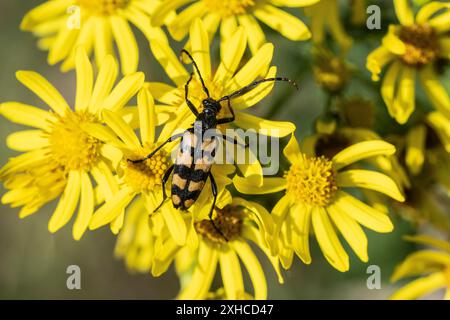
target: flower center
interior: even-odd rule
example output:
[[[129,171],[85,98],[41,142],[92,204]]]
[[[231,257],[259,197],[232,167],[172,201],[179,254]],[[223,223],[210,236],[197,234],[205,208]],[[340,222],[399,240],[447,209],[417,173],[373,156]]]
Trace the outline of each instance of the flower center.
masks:
[[[216,209],[216,216],[213,220],[213,222],[207,219],[201,221],[195,222],[194,226],[197,232],[206,239],[213,243],[224,244],[228,241],[226,240],[231,241],[235,239],[240,236],[243,222],[242,218],[241,211],[238,207],[229,205],[222,209]],[[215,225],[219,229],[222,234],[213,226]]]
[[[323,156],[319,157],[313,157],[309,158],[304,155],[302,157],[302,161],[294,164],[290,168],[285,174],[285,177],[287,181],[287,193],[291,198],[293,202],[298,202],[299,200],[306,204],[313,206],[319,206],[324,207],[329,203],[337,188],[335,181],[332,162]]]
[[[245,14],[248,8],[255,6],[256,0],[202,0],[210,12],[216,13],[223,17],[227,17],[235,15],[240,15]]]
[[[143,162],[137,163],[129,162],[127,159],[135,160],[144,158],[151,151],[146,150],[140,154],[136,154],[129,156],[123,160],[122,164],[124,171],[124,179],[125,183],[139,193],[140,192],[151,191],[157,186],[162,186],[162,177],[167,169],[168,167],[168,157],[165,152],[160,152]]]
[[[77,3],[83,8],[95,14],[102,15],[111,15],[115,13],[119,9],[123,9],[129,4],[131,0],[77,0]]]
[[[439,56],[439,42],[437,33],[433,28],[425,24],[415,24],[410,26],[402,26],[399,32],[399,38],[406,44],[406,51],[401,58],[405,64],[418,67],[434,61]]]
[[[52,158],[56,163],[68,170],[89,170],[95,164],[99,157],[102,144],[99,140],[91,136],[81,129],[84,124],[93,123],[98,123],[97,119],[93,114],[86,112],[70,112],[63,117],[56,115],[57,121],[53,124],[53,128],[49,135],[50,147]]]

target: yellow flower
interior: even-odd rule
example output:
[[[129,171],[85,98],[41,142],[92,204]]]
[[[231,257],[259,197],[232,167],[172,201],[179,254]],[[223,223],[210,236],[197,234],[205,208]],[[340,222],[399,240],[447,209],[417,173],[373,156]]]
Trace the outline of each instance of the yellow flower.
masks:
[[[450,300],[450,243],[446,241],[440,240],[424,235],[418,236],[410,236],[406,237],[407,240],[433,247],[439,250],[433,250],[427,249],[418,251],[409,255],[395,270],[390,280],[394,282],[407,277],[420,277],[412,281],[400,289],[390,297],[390,299],[399,300],[411,300],[423,297],[438,290],[442,289],[446,289],[444,299]]]
[[[238,198],[234,198],[232,203],[220,210],[215,211],[214,221],[224,235],[219,234],[208,219],[195,222],[193,230],[197,241],[197,246],[176,247],[170,237],[161,245],[160,250],[155,255],[152,271],[153,276],[158,276],[167,270],[171,263],[175,258],[175,266],[181,282],[181,290],[177,299],[207,299],[218,266],[220,266],[221,275],[224,289],[224,298],[229,299],[239,299],[248,298],[244,285],[241,263],[245,266],[253,285],[254,292],[252,296],[256,299],[267,299],[267,285],[264,272],[255,254],[248,243],[250,241],[257,245],[266,255],[270,260],[282,283],[277,257],[271,255],[267,241],[267,234],[273,232],[273,222],[271,216],[261,205]]]
[[[316,82],[324,89],[333,94],[337,94],[344,88],[348,81],[350,76],[350,71],[346,64],[345,60],[335,55],[329,50],[324,47],[315,47],[313,51],[314,61],[313,71]]]
[[[415,79],[418,74],[421,83],[432,105],[446,117],[450,117],[450,99],[446,90],[439,81],[434,69],[436,60],[440,58],[448,60],[450,56],[450,40],[447,34],[450,29],[450,3],[432,2],[425,5],[420,9],[415,18],[407,0],[394,0],[397,16],[401,25],[390,25],[388,34],[383,38],[381,46],[370,53],[368,57],[366,66],[372,73],[373,80],[378,81],[383,68],[388,65],[381,87],[381,94],[390,114],[400,124],[406,123],[415,108]],[[445,10],[439,15],[440,10]]]
[[[330,132],[322,132],[318,130],[316,134],[305,137],[301,143],[301,149],[303,153],[310,157],[324,156],[330,159],[334,157],[337,153],[354,144],[359,142],[382,139],[378,134],[371,130],[363,127],[349,127],[345,126],[336,129]],[[406,171],[400,163],[396,155],[379,155],[365,159],[365,162],[379,169],[394,180],[401,190],[410,186],[410,182]],[[367,196],[372,197],[371,191],[367,190],[362,192]],[[366,118],[369,116],[369,112],[365,110]],[[349,101],[343,101],[343,105],[349,103]],[[360,108],[365,104],[359,104]]]
[[[282,10],[278,7],[302,7],[312,5],[319,0],[224,0],[220,1],[214,0],[189,0],[171,1],[165,0],[156,8],[152,17],[152,22],[154,26],[161,26],[167,19],[167,17],[173,10],[179,10],[179,14],[168,25],[169,31],[174,39],[180,41],[188,34],[189,30],[196,18],[201,18],[211,39],[220,27],[220,34],[222,43],[227,40],[237,31],[238,26],[242,26],[250,47],[251,51],[255,53],[266,41],[264,32],[258,22],[259,20],[285,37],[291,40],[296,41],[306,40],[310,38],[310,33],[306,25],[296,17]],[[180,10],[185,4],[190,4],[185,8]]]
[[[325,257],[332,266],[342,272],[349,270],[349,258],[337,236],[336,229],[340,232],[359,258],[364,262],[368,261],[367,248],[368,244],[367,239],[361,225],[381,233],[392,231],[393,226],[387,214],[379,211],[367,205],[346,192],[343,188],[359,188],[373,190],[389,196],[398,201],[404,201],[404,197],[393,180],[384,174],[370,170],[354,169],[343,170],[347,166],[364,159],[377,156],[394,154],[395,149],[392,145],[380,140],[365,141],[351,145],[338,153],[331,159],[323,156],[319,157],[309,157],[301,153],[296,140],[293,136],[283,152],[291,164],[283,177],[277,177],[265,178],[262,187],[256,188],[251,178],[234,177],[234,183],[238,191],[245,194],[264,194],[285,191],[285,193],[272,210],[277,229],[274,233],[274,248],[281,240],[282,244],[281,260],[284,267],[288,268],[292,262],[292,250],[296,253],[303,262],[307,264],[312,263],[309,248],[309,236],[311,223],[316,238]]]
[[[144,76],[141,72],[124,77],[114,88],[117,72],[117,66],[112,56],[107,56],[103,62],[95,83],[91,64],[84,49],[78,48],[76,56],[77,90],[74,109],[71,109],[66,101],[56,89],[44,78],[36,72],[28,71],[19,71],[16,75],[18,80],[34,93],[50,107],[52,111],[47,111],[18,102],[8,102],[0,104],[0,114],[16,123],[32,127],[35,129],[21,131],[11,134],[7,139],[7,143],[10,148],[24,153],[10,160],[0,171],[0,179],[4,181],[4,187],[10,190],[3,197],[1,201],[15,207],[22,207],[20,217],[25,217],[35,212],[43,205],[63,194],[49,222],[48,229],[52,234],[69,222],[78,205],[78,215],[73,227],[73,237],[79,240],[87,227],[94,209],[95,201],[93,186],[91,180],[91,174],[98,185],[100,197],[108,192],[107,180],[113,179],[108,158],[112,150],[100,141],[82,130],[83,125],[101,122],[100,114],[104,110],[120,110],[136,93],[144,82]]]
[[[107,54],[114,54],[113,44],[116,43],[120,57],[122,74],[130,74],[137,70],[139,55],[137,43],[133,32],[131,28],[130,23],[136,27],[145,35],[148,40],[157,39],[161,41],[167,41],[164,32],[159,28],[152,27],[150,23],[150,16],[159,1],[155,0],[56,0],[47,1],[33,9],[25,15],[21,24],[21,30],[30,31],[39,38],[39,47],[44,50],[48,50],[48,64],[53,65],[62,61],[61,70],[66,71],[75,68],[75,50],[77,46],[84,45],[89,55],[94,51],[97,64],[99,66]]]
[[[148,215],[152,213],[162,201],[162,177],[172,164],[171,157],[171,150],[178,147],[177,140],[161,150],[150,159],[140,163],[133,163],[128,160],[142,159],[149,154],[170,137],[173,133],[163,129],[167,134],[162,133],[156,138],[155,134],[157,124],[162,121],[163,117],[158,118],[153,98],[147,89],[143,87],[138,94],[138,112],[140,139],[136,136],[131,125],[127,123],[119,113],[115,113],[108,110],[103,110],[102,115],[106,127],[99,124],[89,124],[82,127],[88,132],[99,140],[114,148],[119,150],[120,158],[117,170],[117,180],[109,181],[111,188],[111,193],[105,197],[105,202],[94,214],[89,225],[90,229],[96,229],[110,223],[113,232],[118,233],[123,224],[126,209],[135,197],[142,196]],[[182,212],[174,209],[170,201],[166,201],[164,206],[159,210],[176,242],[181,245],[185,244],[188,227],[185,223]],[[219,197],[224,193],[224,199],[230,199],[231,195],[224,187],[232,182],[227,176],[233,173],[235,168],[231,165],[213,165],[212,171],[217,181]],[[197,216],[200,212],[199,208],[209,207],[209,184],[204,187],[207,191],[203,192],[198,200],[197,206],[193,208]],[[219,201],[216,206],[226,205]]]
[[[311,30],[313,43],[317,45],[323,45],[326,38],[326,27],[331,34],[333,38],[338,44],[343,53],[346,53],[351,46],[353,41],[351,37],[346,33],[339,14],[339,4],[337,0],[321,0],[316,4],[305,9],[306,14],[311,17]]]

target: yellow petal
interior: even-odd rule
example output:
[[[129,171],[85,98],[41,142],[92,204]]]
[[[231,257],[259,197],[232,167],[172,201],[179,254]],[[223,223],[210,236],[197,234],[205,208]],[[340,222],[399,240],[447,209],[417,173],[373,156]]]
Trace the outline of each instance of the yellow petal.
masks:
[[[450,8],[450,5],[446,3],[434,1],[426,4],[421,7],[416,16],[416,23],[421,24],[427,23],[430,17],[432,16],[440,10],[441,10],[445,8]]]
[[[53,19],[62,14],[66,13],[67,7],[67,0],[55,0],[53,1],[48,1],[41,4],[34,8],[26,14],[21,23],[20,28],[22,30],[29,31],[33,31],[35,27],[43,22]]]
[[[425,158],[425,150],[426,128],[424,125],[417,125],[410,129],[407,135],[406,144],[406,153],[405,160],[406,164],[410,171],[413,175],[417,175],[421,171]]]
[[[281,33],[285,37],[293,41],[306,40],[310,38],[311,34],[306,25],[300,20],[294,16],[290,14],[271,5],[265,4],[256,7],[253,13],[259,19],[273,29]]]
[[[382,42],[383,46],[387,49],[392,53],[396,55],[401,55],[405,54],[406,50],[406,47],[404,43],[397,35],[397,26],[395,26],[391,25],[390,27],[389,25],[389,30],[387,35],[383,37]]]
[[[396,61],[389,67],[384,77],[381,87],[381,94],[391,116],[395,116],[394,105],[394,101],[395,87],[397,79],[400,73],[401,67],[400,62]]]
[[[335,170],[339,170],[346,166],[347,166],[363,159],[383,155],[390,155],[394,154],[396,150],[393,145],[381,140],[372,140],[368,141],[365,141],[354,144],[348,147],[336,154],[333,158],[333,166]]]
[[[94,194],[93,187],[91,183],[90,179],[87,173],[82,172],[80,173],[81,177],[81,191],[79,211],[76,219],[73,226],[73,237],[75,240],[79,240],[88,227],[91,218],[94,211]]]
[[[65,100],[52,84],[51,84],[43,77],[39,74],[35,72],[31,71],[16,71],[16,77],[20,82],[34,93],[41,99],[57,113],[61,115],[65,115],[66,111],[71,109],[70,108]]]
[[[266,41],[264,32],[256,19],[252,15],[248,14],[240,15],[238,17],[239,24],[244,27],[247,35],[247,39],[252,53],[255,54],[261,47]]]
[[[6,141],[6,145],[11,149],[24,152],[40,148],[43,148],[49,145],[49,142],[47,138],[41,130],[27,130],[23,131],[19,131],[11,134],[7,136]]]
[[[407,277],[413,277],[418,276],[422,274],[430,273],[446,269],[446,265],[450,265],[450,255],[447,253],[439,252],[432,250],[421,250],[411,254],[399,265],[395,269],[392,275],[390,280],[394,282]]]
[[[127,75],[136,72],[138,64],[139,56],[138,48],[136,40],[128,22],[123,18],[117,15],[112,15],[110,18],[111,27],[115,41],[117,45],[121,59],[122,74]]]
[[[141,145],[132,128],[128,126],[124,120],[116,114],[106,109],[102,111],[102,116],[105,122],[120,138],[129,148],[133,148],[139,150],[141,149]]]
[[[404,238],[409,241],[425,245],[433,246],[433,247],[444,250],[450,253],[450,245],[448,242],[434,238],[430,236],[424,235],[419,235],[415,236],[405,236]]]
[[[272,59],[273,52],[274,48],[273,44],[266,43],[258,51],[237,73],[229,82],[227,86],[227,92],[232,92],[245,86],[249,84],[253,81],[258,77],[266,74]]]
[[[145,144],[152,144],[155,139],[155,127],[157,123],[154,101],[152,96],[148,90],[144,88],[145,89],[141,89],[138,95],[138,101],[139,117],[140,129],[141,141]]]
[[[445,275],[441,272],[437,272],[430,275],[413,281],[403,287],[391,296],[390,299],[395,300],[411,300],[419,298],[436,290],[446,286],[446,279]]]
[[[337,206],[339,211],[344,212],[349,216],[364,226],[368,228],[377,232],[384,233],[391,232],[394,228],[392,223],[388,216],[388,215],[369,206],[352,196],[343,191],[339,191],[335,196],[334,201],[332,205]]]
[[[174,83],[178,86],[184,85],[189,77],[188,73],[184,67],[180,62],[175,54],[168,44],[160,42],[155,40],[150,43],[150,47],[154,56],[158,61],[161,65],[166,73]]]
[[[398,201],[403,202],[405,199],[395,182],[389,177],[381,173],[373,171],[367,170],[360,170],[356,169],[342,172],[337,175],[337,185],[340,187],[358,187],[365,188],[380,192]]]
[[[103,62],[106,56],[114,54],[113,49],[113,38],[112,34],[111,25],[107,17],[100,16],[95,18],[95,39],[94,43],[95,57],[97,66],[101,66],[104,62]]]
[[[327,260],[333,267],[339,271],[344,272],[349,270],[349,258],[341,244],[325,210],[320,207],[312,207],[312,220],[315,236],[324,255]]]
[[[292,133],[289,141],[285,148],[284,147],[283,153],[289,161],[292,164],[301,161],[301,153],[299,145],[294,133]]]
[[[163,208],[162,213],[165,222],[174,240],[178,245],[183,246],[186,242],[187,231],[186,224],[181,214],[181,212],[175,209],[171,206],[166,206],[166,208]]]
[[[80,192],[81,185],[80,176],[80,172],[76,171],[70,171],[69,174],[67,184],[63,194],[48,224],[48,230],[52,233],[56,232],[68,222],[71,218],[75,210],[78,203]]]
[[[117,64],[112,56],[109,55],[104,58],[99,70],[99,73],[95,82],[94,88],[92,94],[89,106],[90,111],[94,113],[100,109],[101,105],[110,92],[116,80],[118,70],[117,69]]]
[[[96,210],[89,224],[89,229],[94,230],[99,228],[113,221],[116,217],[120,215],[121,211],[129,204],[134,197],[134,191],[130,188],[126,187],[115,193],[112,199],[106,201],[100,208]]]
[[[181,41],[185,37],[188,32],[190,27],[194,24],[195,19],[203,17],[207,11],[205,5],[203,1],[197,1],[186,8],[169,24],[168,28],[171,35],[176,41]]]
[[[315,4],[319,2],[319,0],[270,0],[271,3],[277,6],[290,7],[301,7],[310,6]]]
[[[238,258],[236,254],[233,250],[226,248],[219,256],[219,258],[221,273],[223,283],[227,299],[235,300],[239,298],[245,292],[242,273]]]
[[[367,58],[366,67],[372,74],[372,80],[375,81],[379,81],[379,75],[382,71],[382,68],[390,62],[394,57],[394,55],[381,45],[380,47],[376,49],[369,54]]]
[[[368,241],[366,236],[363,230],[360,225],[343,211],[339,210],[340,209],[336,206],[331,205],[327,207],[327,211],[337,228],[354,251],[361,260],[361,261],[366,262],[368,261]]]
[[[85,47],[78,47],[76,51],[76,64],[77,84],[75,108],[77,110],[83,110],[87,108],[90,100],[93,87],[93,70],[88,56],[84,48]]]
[[[198,264],[195,269],[192,276],[190,283],[184,288],[181,291],[177,297],[177,299],[183,300],[190,299],[205,299],[207,294],[210,290],[212,281],[214,277],[217,265],[218,259],[218,251],[209,247],[208,245],[203,242],[201,242],[199,246],[198,260]]]
[[[219,83],[223,81],[232,77],[238,67],[246,48],[246,43],[247,39],[246,37],[245,30],[241,27],[236,30],[236,32],[225,42],[226,44],[221,47],[221,62],[215,74],[214,79],[214,83]]]
[[[252,106],[256,104],[266,97],[272,90],[275,84],[274,81],[264,83],[260,84],[256,87],[247,93],[238,97],[234,98],[231,102],[232,107],[236,110],[242,110]],[[276,76],[277,68],[273,66],[269,70],[265,77],[266,78],[272,78]]]
[[[273,121],[267,120],[247,113],[239,112],[235,112],[236,118],[234,124],[239,127],[245,129],[251,129],[256,130],[258,134],[273,137],[284,137],[294,132],[296,128],[294,124],[290,122],[284,121]]]
[[[434,129],[436,133],[439,137],[447,152],[450,153],[450,119],[446,117],[442,114],[438,112],[431,112],[426,116],[427,120],[427,123]]]
[[[0,104],[0,115],[13,122],[27,126],[43,129],[48,129],[52,116],[49,112],[43,110],[36,107],[16,102],[6,102]]]
[[[141,71],[136,73],[130,74],[124,77],[117,85],[109,95],[104,101],[101,106],[101,108],[117,111],[124,107],[135,94],[141,89],[145,79],[145,75]]]
[[[397,17],[400,23],[405,26],[409,26],[413,24],[414,22],[414,16],[411,8],[409,4],[409,0],[394,0],[394,6]]]
[[[291,215],[293,223],[293,229],[295,233],[292,240],[292,245],[298,257],[306,264],[310,264],[312,260],[309,247],[310,227],[311,223],[311,207],[298,204],[291,209]]]
[[[193,23],[190,29],[191,53],[193,57],[197,64],[203,78],[204,79],[210,79],[211,75],[210,47],[208,34],[203,24],[202,20],[196,19]]]
[[[436,30],[438,34],[444,34],[450,30],[450,10],[447,10],[447,11],[429,20],[428,23],[431,27]],[[448,4],[447,7],[448,9]]]
[[[437,77],[434,71],[432,66],[425,66],[419,73],[420,79],[423,86],[428,97],[432,103],[435,108],[447,117],[450,118],[450,98],[446,90]]]
[[[402,124],[406,123],[415,108],[415,78],[416,72],[413,68],[404,66],[400,74],[398,81],[398,88],[394,102],[391,110],[389,110],[391,115],[396,119],[398,123]]]
[[[259,186],[254,183],[259,181],[259,177],[255,176],[250,176],[245,178],[237,176],[233,177],[233,182],[236,188],[240,193],[247,194],[266,194],[273,193],[285,190],[286,186],[286,180],[283,178],[272,177],[270,178],[265,178],[263,185]]]
[[[240,258],[240,259],[245,266],[248,272],[253,285],[254,292],[254,296],[256,300],[263,300],[267,299],[267,285],[265,276],[262,268],[257,258],[248,244],[242,241],[238,240],[234,241],[230,244],[234,249]]]
[[[153,11],[158,13],[153,15],[152,14],[151,24],[154,26],[159,26],[163,25],[166,19],[172,11],[176,10],[181,7],[188,3],[194,1],[192,0],[173,0],[169,2],[160,2],[160,4]]]
[[[73,49],[77,38],[80,31],[76,28],[69,28],[67,24],[63,24],[59,30],[57,35],[55,39],[50,48],[47,61],[51,66],[59,62],[68,57]]]

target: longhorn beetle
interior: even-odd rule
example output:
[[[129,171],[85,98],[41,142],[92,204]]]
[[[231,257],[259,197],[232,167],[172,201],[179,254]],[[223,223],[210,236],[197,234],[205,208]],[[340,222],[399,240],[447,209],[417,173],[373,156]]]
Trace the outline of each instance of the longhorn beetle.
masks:
[[[149,159],[168,143],[181,138],[179,150],[174,165],[168,168],[162,179],[163,199],[161,203],[154,211],[155,212],[161,207],[167,198],[165,185],[173,171],[171,191],[171,195],[173,206],[182,210],[186,210],[192,206],[198,198],[208,178],[210,179],[213,198],[212,206],[209,212],[209,218],[217,232],[223,236],[222,232],[215,224],[212,218],[213,211],[216,203],[218,192],[217,186],[213,176],[210,171],[217,146],[217,140],[214,136],[206,138],[203,138],[206,131],[215,128],[219,125],[233,122],[236,118],[230,102],[231,99],[238,97],[248,92],[261,83],[273,81],[286,81],[293,85],[298,89],[296,83],[286,78],[276,77],[257,80],[238,90],[217,100],[212,98],[195,61],[189,52],[183,49],[180,55],[180,59],[184,53],[192,63],[201,83],[203,90],[207,97],[202,102],[203,111],[199,113],[194,105],[189,99],[188,95],[189,85],[194,75],[194,71],[190,73],[190,76],[185,85],[185,101],[191,112],[195,115],[196,119],[192,127],[182,133],[176,134],[163,143],[143,159],[135,160],[127,160],[133,163],[138,163]],[[221,102],[225,101],[232,116],[219,119],[217,117],[222,108]],[[232,139],[226,135],[222,135],[223,139],[227,140],[235,144],[240,144],[236,139]],[[197,157],[195,153],[200,151],[203,156]],[[201,136],[196,133],[201,131]]]

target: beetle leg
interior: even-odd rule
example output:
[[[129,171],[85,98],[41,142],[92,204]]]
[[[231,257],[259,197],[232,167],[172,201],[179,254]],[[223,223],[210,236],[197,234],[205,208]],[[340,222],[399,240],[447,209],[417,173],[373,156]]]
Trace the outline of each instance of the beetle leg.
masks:
[[[244,148],[248,148],[249,146],[249,144],[247,143],[243,144],[241,143],[235,138],[230,137],[224,134],[223,133],[222,138],[225,140],[229,142],[235,144],[233,145],[238,145]]]
[[[228,240],[222,232],[217,226],[212,218],[213,210],[214,210],[218,194],[217,185],[213,176],[211,172],[209,172],[209,176],[211,184],[212,193],[213,195],[213,203],[208,216],[209,216],[209,220],[210,220],[215,230],[228,242]]]
[[[173,165],[167,169],[162,179],[162,183],[163,199],[161,203],[154,209],[153,213],[154,213],[159,210],[164,203],[168,196],[167,197],[166,188],[166,184],[174,168],[174,165]]]
[[[184,131],[183,133],[175,134],[175,135],[171,137],[159,146],[143,159],[134,160],[128,159],[129,162],[134,163],[138,163],[146,161],[146,160],[151,158],[154,155],[163,147],[168,143],[180,138],[184,135]]]

